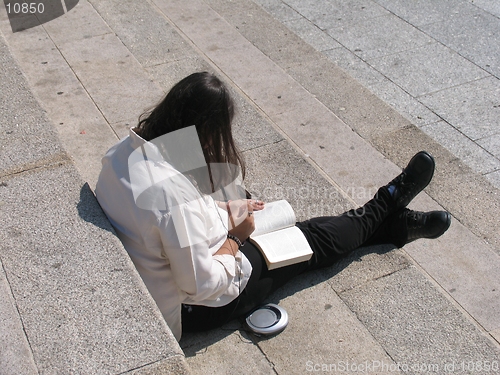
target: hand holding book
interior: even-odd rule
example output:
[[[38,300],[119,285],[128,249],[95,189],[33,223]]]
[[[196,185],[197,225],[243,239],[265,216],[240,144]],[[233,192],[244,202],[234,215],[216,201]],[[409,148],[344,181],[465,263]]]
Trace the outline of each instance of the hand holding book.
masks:
[[[249,200],[244,200],[230,201],[227,203],[227,207],[229,219],[229,234],[230,234],[238,238],[240,242],[244,242],[255,230],[255,226],[253,214],[253,208]]]

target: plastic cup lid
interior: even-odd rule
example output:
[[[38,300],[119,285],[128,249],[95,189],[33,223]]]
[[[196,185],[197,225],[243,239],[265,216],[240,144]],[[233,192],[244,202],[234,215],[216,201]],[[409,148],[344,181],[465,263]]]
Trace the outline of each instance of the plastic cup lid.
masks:
[[[247,324],[251,330],[255,332],[255,333],[268,335],[277,333],[283,330],[288,325],[288,315],[286,311],[278,305],[272,304],[267,304],[253,311],[246,319]]]

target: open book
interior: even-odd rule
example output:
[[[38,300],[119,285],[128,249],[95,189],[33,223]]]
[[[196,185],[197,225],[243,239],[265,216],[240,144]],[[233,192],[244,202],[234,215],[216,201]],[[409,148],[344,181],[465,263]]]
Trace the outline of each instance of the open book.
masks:
[[[284,200],[266,203],[264,210],[254,212],[255,230],[249,240],[260,249],[266,260],[268,269],[272,269],[279,268],[284,266],[309,260],[312,256],[313,252],[309,244],[301,230],[295,226],[296,218],[293,210],[289,203]]]

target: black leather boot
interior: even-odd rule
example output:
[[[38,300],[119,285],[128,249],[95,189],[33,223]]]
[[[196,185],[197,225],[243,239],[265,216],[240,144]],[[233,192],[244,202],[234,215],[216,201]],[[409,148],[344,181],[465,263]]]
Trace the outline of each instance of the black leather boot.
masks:
[[[392,217],[388,218],[389,222],[388,230],[390,231],[389,236],[393,238],[393,243],[400,248],[406,244],[421,238],[432,239],[438,238],[447,231],[451,223],[451,215],[445,211],[418,212],[405,208]]]
[[[401,215],[406,220],[407,234],[406,244],[420,238],[434,239],[439,237],[447,231],[451,224],[451,214],[445,211],[432,211],[426,213],[405,209]]]
[[[451,223],[451,216],[448,212],[442,211],[421,212],[415,211],[405,208],[389,215],[379,227],[375,233],[362,245],[369,246],[384,244],[392,244],[399,248],[403,247],[406,244],[421,238],[432,239],[438,238],[447,231]]]
[[[396,204],[396,208],[402,208],[407,206],[415,196],[419,193],[428,185],[432,178],[435,166],[435,162],[432,156],[425,151],[421,151],[414,155],[402,173],[389,183],[386,187],[390,192]]]

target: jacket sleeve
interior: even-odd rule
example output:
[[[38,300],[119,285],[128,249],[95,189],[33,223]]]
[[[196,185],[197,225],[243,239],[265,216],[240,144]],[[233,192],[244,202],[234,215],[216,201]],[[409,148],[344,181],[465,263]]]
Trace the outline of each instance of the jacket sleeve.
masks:
[[[215,301],[222,297],[233,299],[239,294],[239,286],[236,277],[237,264],[238,260],[230,255],[219,255],[213,256],[209,246],[211,241],[208,235],[212,224],[206,212],[207,208],[203,199],[185,202],[170,209],[169,214],[164,216],[160,224],[160,233],[165,252],[171,267],[172,272],[179,289],[186,295],[185,299],[190,302],[197,303],[204,301]]]

